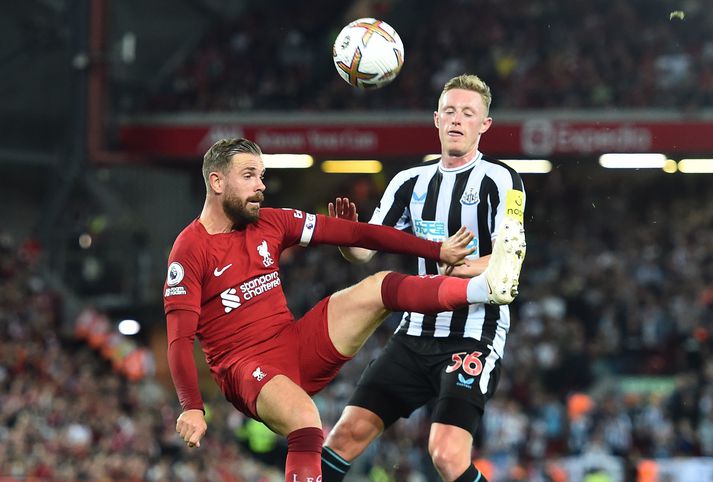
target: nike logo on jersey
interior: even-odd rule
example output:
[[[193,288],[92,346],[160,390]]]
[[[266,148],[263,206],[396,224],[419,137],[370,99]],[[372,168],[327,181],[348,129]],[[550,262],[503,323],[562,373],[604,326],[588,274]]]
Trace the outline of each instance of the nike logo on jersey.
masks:
[[[232,266],[232,263],[227,265],[221,269],[215,268],[214,272],[214,276],[219,277],[223,274],[224,270],[225,271]]]

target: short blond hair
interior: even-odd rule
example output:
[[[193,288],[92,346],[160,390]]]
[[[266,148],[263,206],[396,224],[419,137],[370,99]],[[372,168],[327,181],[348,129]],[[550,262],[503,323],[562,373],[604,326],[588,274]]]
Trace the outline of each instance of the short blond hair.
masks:
[[[489,113],[492,97],[491,91],[488,85],[476,75],[470,74],[462,74],[449,80],[444,86],[441,94],[439,98],[439,103],[440,105],[440,100],[446,92],[455,89],[461,89],[473,91],[480,94],[486,109],[486,115]]]

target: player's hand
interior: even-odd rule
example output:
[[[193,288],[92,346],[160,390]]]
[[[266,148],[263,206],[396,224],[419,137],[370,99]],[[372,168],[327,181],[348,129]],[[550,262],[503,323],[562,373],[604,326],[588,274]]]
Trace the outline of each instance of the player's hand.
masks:
[[[482,256],[476,259],[470,259],[466,258],[462,264],[458,266],[449,265],[444,263],[439,263],[438,268],[439,275],[446,275],[463,278],[471,278],[482,274],[488,266],[490,255],[485,256]]]
[[[349,198],[341,198],[337,197],[334,203],[328,203],[328,212],[329,216],[356,222],[358,219],[358,215],[355,203],[349,201]],[[343,246],[339,246],[339,250],[343,257],[351,263],[361,264],[369,261],[373,256],[375,252],[367,249],[355,247]]]
[[[358,215],[355,203],[350,202],[348,198],[340,198],[336,198],[335,203],[328,203],[328,210],[329,216],[352,221],[358,221]]]
[[[437,267],[439,276],[440,275],[444,275],[449,276],[453,273],[455,266],[446,263],[440,262]]]
[[[185,410],[178,418],[176,425],[176,430],[188,447],[200,447],[200,441],[203,437],[207,429],[207,425],[205,421],[203,411],[196,409]]]
[[[464,263],[464,258],[475,251],[475,247],[467,247],[474,237],[474,233],[470,231],[465,227],[461,227],[455,234],[448,238],[442,243],[440,251],[440,261],[449,265],[458,266]]]

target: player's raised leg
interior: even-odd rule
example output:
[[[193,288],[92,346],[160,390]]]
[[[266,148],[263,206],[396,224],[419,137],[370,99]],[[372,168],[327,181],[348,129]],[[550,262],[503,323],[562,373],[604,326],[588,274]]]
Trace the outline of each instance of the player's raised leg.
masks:
[[[426,313],[433,313],[456,309],[467,304],[467,280],[442,276],[409,276],[398,273],[383,271],[370,276],[358,283],[331,296],[328,307],[328,320],[329,336],[339,353],[346,356],[353,356],[361,347],[383,320],[389,311],[412,311]]]
[[[331,296],[328,308],[329,337],[340,354],[352,357],[379,325],[389,311],[408,311],[420,313],[435,313],[455,310],[469,304],[478,303],[506,304],[511,302],[517,294],[520,270],[524,259],[526,245],[522,224],[511,218],[506,218],[499,231],[488,267],[483,274],[469,279],[435,275],[411,276],[393,272],[380,272],[370,276],[359,283]]]

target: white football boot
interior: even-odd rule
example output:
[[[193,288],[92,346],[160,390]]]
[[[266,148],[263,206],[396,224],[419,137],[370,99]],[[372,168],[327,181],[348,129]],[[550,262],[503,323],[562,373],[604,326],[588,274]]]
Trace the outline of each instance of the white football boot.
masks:
[[[526,245],[524,227],[520,221],[512,217],[506,216],[496,238],[487,269],[484,274],[488,285],[488,303],[500,305],[511,303],[518,294],[519,277],[526,250]]]

